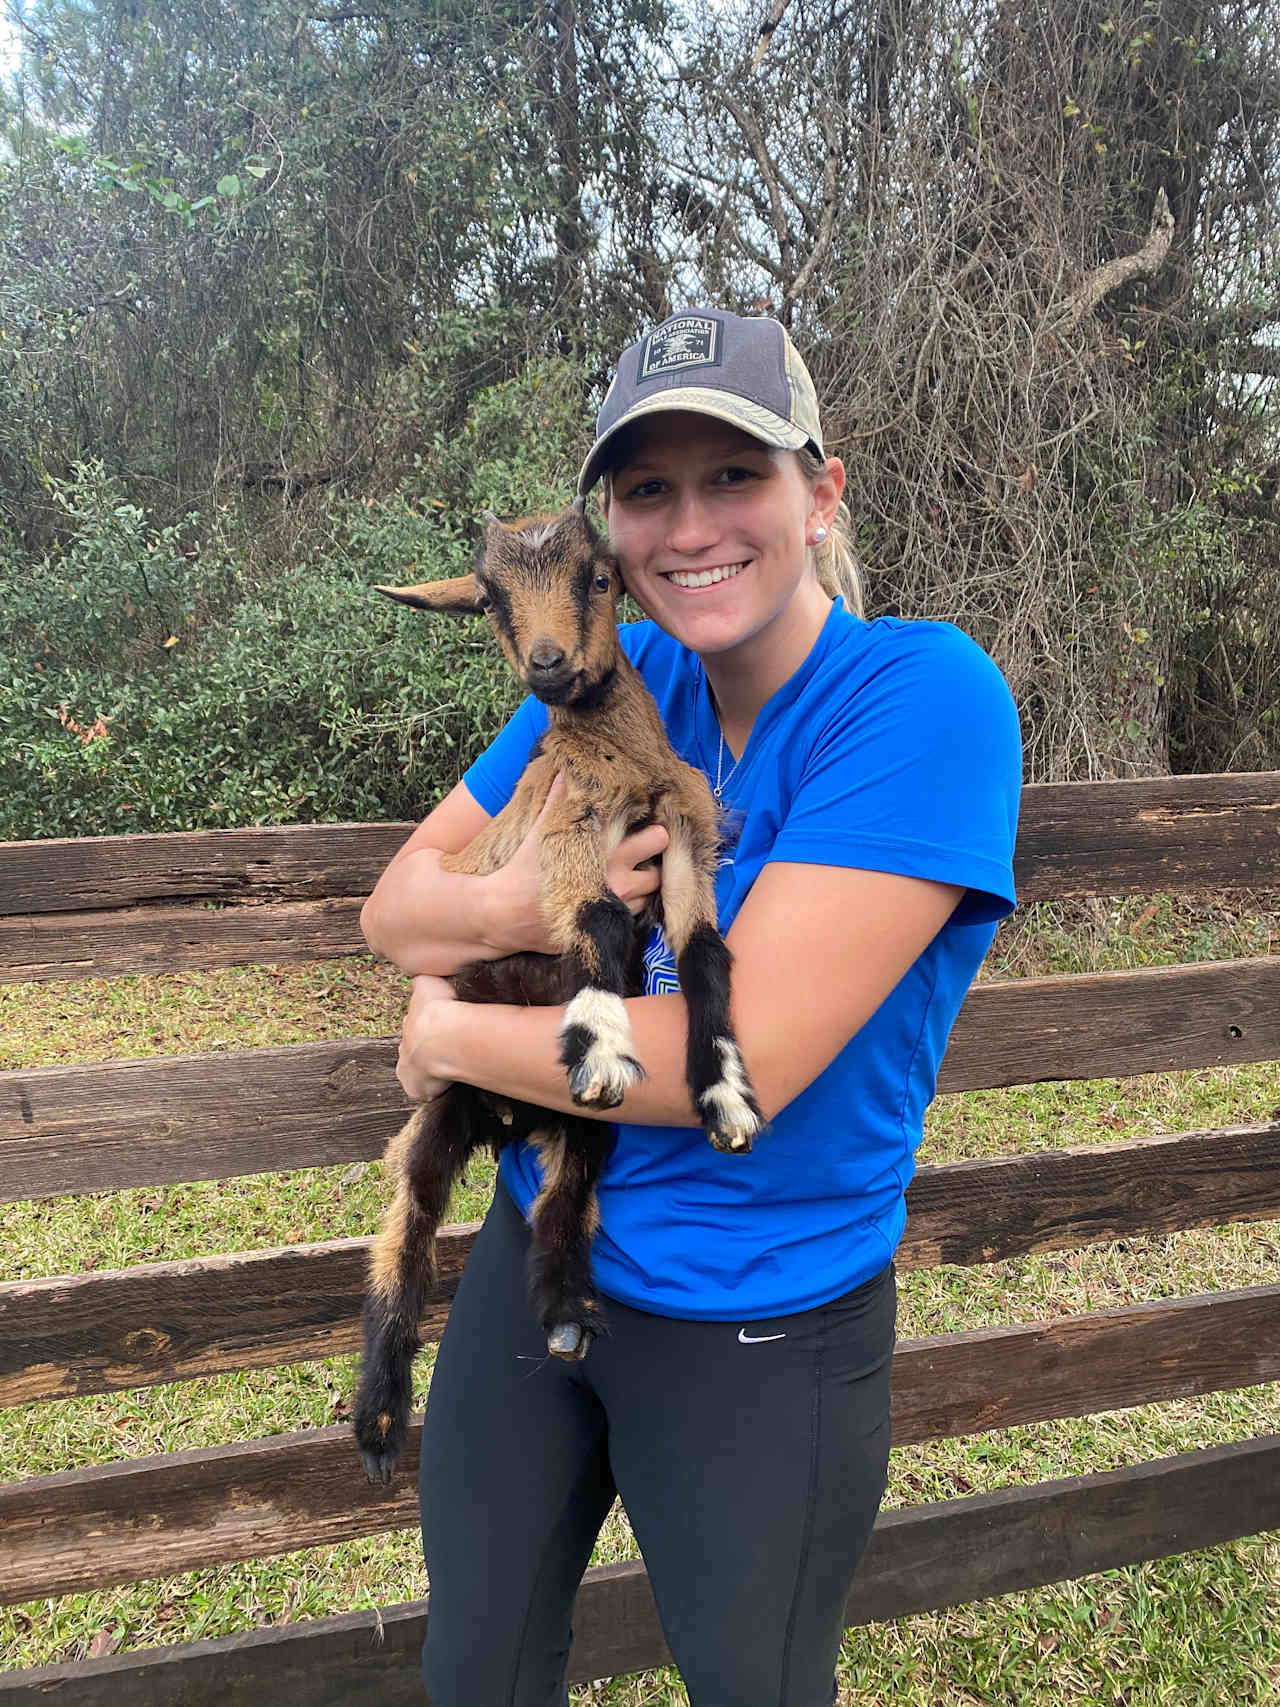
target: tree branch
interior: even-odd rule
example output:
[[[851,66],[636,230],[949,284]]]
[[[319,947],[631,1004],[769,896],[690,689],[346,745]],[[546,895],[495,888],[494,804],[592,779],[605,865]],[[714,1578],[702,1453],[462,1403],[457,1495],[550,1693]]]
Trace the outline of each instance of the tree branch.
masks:
[[[1142,248],[1130,255],[1113,258],[1088,275],[1079,289],[1049,311],[1045,317],[1045,329],[1059,334],[1071,330],[1111,292],[1139,277],[1150,277],[1159,270],[1168,255],[1174,232],[1174,224],[1165,189],[1158,189],[1149,236]]]

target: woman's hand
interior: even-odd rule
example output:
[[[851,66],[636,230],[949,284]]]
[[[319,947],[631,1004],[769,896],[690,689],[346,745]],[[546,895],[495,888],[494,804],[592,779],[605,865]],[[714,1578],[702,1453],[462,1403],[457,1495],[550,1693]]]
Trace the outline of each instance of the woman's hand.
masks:
[[[556,948],[540,905],[541,884],[538,857],[538,841],[543,822],[552,804],[564,790],[563,776],[557,776],[541,813],[508,863],[486,879],[492,939],[504,953],[527,951],[555,954]],[[657,860],[669,843],[668,832],[657,824],[625,837],[606,863],[606,884],[636,915],[660,885],[661,873]]]
[[[429,1101],[443,1092],[454,1081],[446,1064],[446,1041],[452,1034],[450,1022],[456,1018],[457,998],[450,980],[419,974],[412,979],[412,993],[402,1028],[396,1075],[407,1096],[414,1102]]]

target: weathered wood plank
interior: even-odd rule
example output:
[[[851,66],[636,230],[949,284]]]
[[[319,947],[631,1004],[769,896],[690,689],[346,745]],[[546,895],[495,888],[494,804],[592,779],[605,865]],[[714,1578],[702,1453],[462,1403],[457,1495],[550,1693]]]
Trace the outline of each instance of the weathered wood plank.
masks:
[[[1109,782],[1030,785],[1023,792],[1015,865],[1019,896],[1026,901],[1085,895],[1127,895],[1169,889],[1269,886],[1280,880],[1280,771],[1122,780]]]
[[[392,1041],[359,1039],[205,1056],[18,1070],[0,1074],[0,1200],[115,1189],[350,1161],[377,1155],[407,1108],[394,1074],[396,1047]],[[1280,1056],[1280,956],[1264,959],[979,985],[962,1007],[940,1074],[941,1091],[1273,1060]]]
[[[1242,886],[1280,882],[1280,772],[1168,777],[1026,786],[1022,796],[1017,867],[1020,893],[1028,900],[1079,894],[1127,894],[1167,888]],[[0,915],[72,912],[186,901],[282,901],[368,894],[381,870],[413,828],[409,823],[340,823],[0,843]]]
[[[0,1487],[0,1528],[5,1538],[6,1563],[0,1601],[18,1601],[343,1540],[416,1522],[416,1465],[420,1428],[415,1425],[404,1469],[389,1488],[368,1486],[361,1474],[348,1428],[331,1428],[57,1474]],[[1280,1285],[1104,1311],[1063,1319],[903,1342],[894,1355],[894,1440],[904,1443],[1280,1380]]]
[[[0,1284],[0,1407],[128,1388],[351,1352],[357,1348],[368,1239],[347,1240]],[[983,1262],[1133,1235],[1280,1215],[1280,1127],[1278,1123],[920,1168],[908,1194],[909,1222],[897,1258],[899,1269]],[[439,1249],[441,1275],[423,1323],[427,1340],[438,1338],[475,1232],[474,1224],[443,1229]]]
[[[410,823],[347,823],[38,840],[29,842],[0,842],[0,916],[90,911],[185,901],[227,904],[368,895],[383,868],[414,828]]]
[[[394,1074],[396,1043],[388,1039],[354,1039],[216,1054],[21,1070],[0,1074],[0,1200],[110,1190],[376,1158],[406,1117],[409,1107]]]
[[[846,1623],[859,1625],[979,1600],[1221,1543],[1280,1526],[1280,1436],[1268,1436],[1108,1472],[881,1513],[847,1603]],[[257,1707],[265,1698],[275,1707],[421,1707],[419,1660],[428,1602],[417,1602],[191,1644],[0,1675],[0,1707]],[[669,1662],[644,1568],[635,1562],[589,1570],[577,1597],[569,1678],[574,1684]]]
[[[898,1260],[903,1268],[994,1262],[1038,1251],[1068,1249],[1133,1235],[1156,1234],[1280,1216],[1280,1121],[1269,1123],[1027,1153],[919,1168],[908,1192],[908,1221]]]
[[[1154,968],[1133,972],[1021,980],[980,985],[971,990],[960,1013],[939,1074],[939,1089],[948,1092],[1024,1083],[1117,1076],[1277,1059],[1280,1055],[1280,956],[1274,958]]]
[[[367,952],[359,927],[361,896],[230,906],[184,905],[0,918],[0,983],[158,973],[225,966],[306,961]]]

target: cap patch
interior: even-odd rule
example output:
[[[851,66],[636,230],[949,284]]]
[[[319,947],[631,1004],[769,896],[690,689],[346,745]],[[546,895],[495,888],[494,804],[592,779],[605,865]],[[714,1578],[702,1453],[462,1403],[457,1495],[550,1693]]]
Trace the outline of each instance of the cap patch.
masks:
[[[654,330],[645,341],[637,377],[641,381],[687,368],[721,365],[721,326],[719,320],[697,315],[683,315],[671,319]]]

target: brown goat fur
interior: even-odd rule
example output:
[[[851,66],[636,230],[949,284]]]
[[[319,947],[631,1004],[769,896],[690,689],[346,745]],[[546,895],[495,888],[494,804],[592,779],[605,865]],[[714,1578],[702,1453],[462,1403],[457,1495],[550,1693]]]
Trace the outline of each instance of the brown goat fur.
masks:
[[[719,845],[718,807],[703,776],[672,753],[656,705],[618,642],[616,612],[621,574],[577,502],[559,515],[489,523],[475,574],[444,582],[378,590],[416,608],[452,614],[485,611],[516,674],[548,708],[549,722],[509,802],[463,850],[441,861],[451,871],[486,875],[508,862],[542,814],[557,775],[565,782],[539,823],[537,844],[542,903],[557,955],[519,954],[462,968],[453,981],[461,1000],[566,1005],[559,1052],[575,1103],[598,1110],[616,1107],[643,1070],[634,1057],[623,997],[638,992],[641,937],[653,920],[662,920],[690,1012],[686,1072],[692,1103],[713,1146],[731,1152],[748,1151],[762,1120],[729,1024],[729,954],[716,928],[714,875]],[[435,1235],[453,1183],[473,1148],[527,1138],[539,1147],[545,1181],[531,1212],[533,1298],[554,1355],[580,1359],[605,1322],[590,1276],[590,1243],[599,1220],[595,1187],[613,1139],[607,1124],[510,1101],[458,1084],[416,1110],[388,1147],[385,1163],[397,1182],[395,1199],[374,1249],[365,1312],[366,1349],[354,1425],[369,1478],[387,1480],[404,1439],[418,1326],[434,1267]],[[606,862],[627,833],[655,821],[668,831],[659,891],[637,921],[607,886]]]

